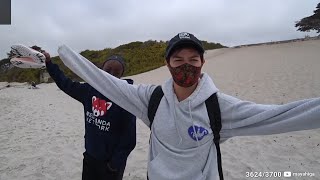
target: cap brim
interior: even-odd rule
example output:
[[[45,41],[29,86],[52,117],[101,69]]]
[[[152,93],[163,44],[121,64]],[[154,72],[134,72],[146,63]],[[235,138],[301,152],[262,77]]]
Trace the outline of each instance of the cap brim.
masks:
[[[166,59],[167,59],[169,55],[170,55],[172,50],[176,48],[177,46],[184,45],[193,45],[199,52],[203,54],[205,50],[204,50],[203,46],[198,43],[194,41],[189,39],[184,39],[186,40],[181,40],[177,42],[172,45],[171,46],[166,52],[166,57],[165,55]]]

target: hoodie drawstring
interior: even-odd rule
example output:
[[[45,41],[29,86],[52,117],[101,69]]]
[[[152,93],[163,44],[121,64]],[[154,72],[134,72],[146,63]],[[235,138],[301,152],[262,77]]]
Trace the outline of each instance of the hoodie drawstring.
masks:
[[[189,113],[192,123],[194,135],[196,139],[198,147],[200,146],[197,134],[196,129],[194,123],[193,116],[192,118],[191,105],[191,101],[190,100],[188,101],[189,107]]]
[[[173,110],[174,116],[174,121],[176,130],[179,136],[179,140],[180,139],[178,144],[179,146],[182,142],[182,137],[178,128],[177,129],[178,126],[177,125],[176,110],[175,103],[173,103],[174,107],[174,112]]]

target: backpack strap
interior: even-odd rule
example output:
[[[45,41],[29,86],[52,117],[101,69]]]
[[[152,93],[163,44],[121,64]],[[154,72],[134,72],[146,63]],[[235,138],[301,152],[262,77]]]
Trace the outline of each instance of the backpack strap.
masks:
[[[217,93],[213,93],[205,102],[206,106],[208,115],[210,120],[210,125],[212,130],[214,134],[214,140],[213,140],[216,147],[217,155],[218,170],[220,178],[220,180],[223,180],[222,164],[220,146],[219,144],[220,140],[220,131],[222,127],[221,118],[221,114],[218,100],[217,95]]]
[[[148,108],[148,116],[150,123],[149,129],[150,127],[150,130],[156,113],[161,100],[164,94],[162,90],[161,86],[157,86],[153,92],[152,93],[151,97],[149,101]]]

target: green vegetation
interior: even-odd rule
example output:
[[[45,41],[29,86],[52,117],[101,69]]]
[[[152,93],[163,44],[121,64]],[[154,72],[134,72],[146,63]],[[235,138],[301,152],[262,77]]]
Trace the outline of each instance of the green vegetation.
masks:
[[[115,54],[120,55],[125,59],[127,67],[125,74],[125,76],[133,75],[141,73],[152,70],[165,65],[164,61],[166,42],[160,41],[154,41],[150,40],[145,42],[132,42],[128,44],[121,45],[113,49],[109,48],[102,50],[97,51],[93,50],[86,50],[80,53],[82,55],[88,59],[93,63],[99,67],[100,67],[107,57]],[[4,59],[0,61],[0,81],[17,82],[29,82],[33,81],[39,83],[39,77],[42,70],[38,69],[22,69],[15,67],[11,66],[9,59],[12,55],[12,51],[8,53],[8,59]],[[52,58],[53,62],[59,65],[60,68],[65,74],[67,76],[74,80],[82,80],[67,68],[62,62],[58,56]],[[202,40],[204,46],[206,50],[212,49],[223,48],[224,46],[218,43],[210,43]]]

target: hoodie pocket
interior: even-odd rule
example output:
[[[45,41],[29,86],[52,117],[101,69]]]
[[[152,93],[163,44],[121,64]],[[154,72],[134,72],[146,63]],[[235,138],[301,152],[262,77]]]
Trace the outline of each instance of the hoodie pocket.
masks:
[[[197,159],[192,159],[171,155],[160,153],[151,161],[148,167],[148,174],[150,179],[155,180],[184,180],[188,179],[197,180],[205,180],[205,176],[204,176],[200,167],[197,163]]]

